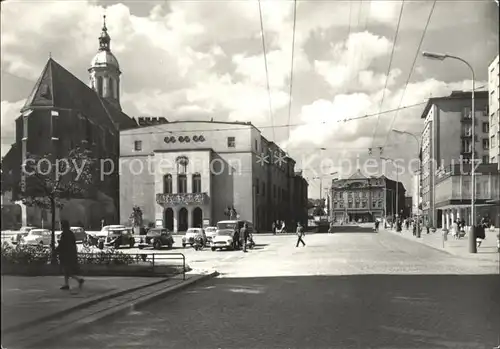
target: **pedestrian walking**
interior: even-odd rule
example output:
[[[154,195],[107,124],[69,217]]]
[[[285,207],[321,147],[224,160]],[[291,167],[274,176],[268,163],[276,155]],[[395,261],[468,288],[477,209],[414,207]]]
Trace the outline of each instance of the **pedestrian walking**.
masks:
[[[305,242],[303,240],[303,236],[305,235],[304,230],[300,222],[298,224],[297,222],[297,227],[296,232],[298,237],[296,245],[296,247],[299,247],[299,243],[302,243],[304,247],[306,246]]]
[[[66,219],[61,222],[61,229],[62,231],[60,241],[56,251],[59,257],[61,267],[63,271],[64,277],[64,284],[61,288],[61,290],[69,290],[69,277],[74,279],[78,282],[80,290],[85,280],[75,275],[79,273],[79,271],[76,242],[74,234],[70,229],[70,224]]]
[[[276,235],[276,227],[277,229],[276,224],[273,220],[272,227],[272,231],[273,235]]]
[[[379,230],[379,226],[380,222],[377,218],[375,221],[375,231],[378,232]]]
[[[237,225],[236,223],[233,236],[233,241],[234,249],[239,249],[240,247],[240,231],[238,227],[238,223]]]
[[[243,247],[243,252],[247,253],[247,245],[249,233],[248,227],[247,223],[244,223],[244,224],[240,231],[241,240],[241,244]]]

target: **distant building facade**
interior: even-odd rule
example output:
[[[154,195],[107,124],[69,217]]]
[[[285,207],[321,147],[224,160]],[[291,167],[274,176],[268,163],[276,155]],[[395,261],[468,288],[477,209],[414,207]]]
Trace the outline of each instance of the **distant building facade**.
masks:
[[[47,62],[41,74],[16,121],[16,140],[9,151],[11,159],[9,171],[29,189],[29,180],[36,180],[25,176],[20,170],[29,153],[42,156],[49,153],[60,159],[66,157],[71,149],[78,147],[89,149],[97,159],[110,159],[118,163],[119,155],[119,130],[136,126],[136,122],[121,111],[120,102],[120,71],[118,62],[110,50],[110,38],[105,23],[99,38],[99,51],[92,60],[89,70],[90,86],[85,84],[51,58]],[[56,220],[67,219],[73,225],[82,225],[86,228],[100,229],[102,219],[110,224],[118,222],[119,200],[118,196],[119,188],[117,172],[105,177],[95,185],[92,191],[83,198],[73,198],[64,202],[64,207],[56,211]],[[51,212],[35,207],[23,207],[22,224],[49,227]],[[12,193],[12,199],[16,201],[21,193],[16,188]]]
[[[436,173],[440,168],[444,168],[452,164],[470,160],[472,156],[472,129],[471,92],[454,91],[450,96],[434,98],[430,98],[422,114],[421,118],[425,120],[422,134],[421,149],[422,153],[421,176],[422,217],[424,222],[437,227],[442,216],[436,211],[434,190],[436,183]],[[475,132],[477,141],[475,147],[475,158],[485,163],[489,163],[489,148],[488,92],[484,91],[475,92]]]
[[[500,73],[499,58],[498,54],[490,65],[488,71],[489,111],[489,139],[490,151],[489,149],[490,162],[498,164],[498,168],[500,171],[500,111],[499,107],[500,105],[499,101],[500,95],[500,82],[499,75]]]
[[[362,221],[371,222],[378,218],[393,216],[399,211],[399,215],[402,215],[405,205],[405,194],[406,190],[401,182],[394,181],[384,176],[376,177],[368,177],[364,175],[359,170],[346,179],[341,179],[333,180],[330,191],[331,205],[330,216],[332,220],[339,221]],[[396,197],[396,186],[399,185],[398,192]]]
[[[304,216],[307,222],[307,183],[300,173],[295,172],[295,161],[287,156],[277,145],[264,138],[258,129],[249,123],[235,122],[189,121],[178,121],[157,125],[125,130],[120,133],[120,160],[121,164],[120,187],[120,214],[122,222],[127,220],[135,204],[143,210],[143,218],[146,223],[153,222],[179,233],[189,228],[211,225],[228,218],[225,214],[227,208],[234,208],[239,218],[251,221],[258,230],[270,231],[273,220],[285,220],[288,227]]]

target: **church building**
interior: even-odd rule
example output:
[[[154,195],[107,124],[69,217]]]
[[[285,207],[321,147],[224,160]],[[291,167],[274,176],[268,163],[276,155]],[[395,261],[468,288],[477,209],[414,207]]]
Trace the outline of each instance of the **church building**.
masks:
[[[49,58],[40,76],[20,113],[16,121],[16,139],[5,159],[11,159],[9,164],[2,164],[9,167],[10,176],[25,181],[20,170],[21,165],[29,154],[45,155],[50,153],[59,158],[64,158],[68,152],[78,146],[91,150],[97,159],[110,159],[117,163],[119,156],[119,131],[137,127],[136,121],[122,112],[120,104],[120,67],[118,61],[111,51],[111,41],[104,17],[104,22],[101,34],[98,39],[98,51],[92,59],[88,69],[90,81],[88,85],[81,81],[52,58]],[[99,229],[103,218],[106,224],[117,224],[119,217],[119,182],[117,173],[104,177],[84,199],[74,199],[64,202],[64,207],[56,212],[56,221],[67,219],[73,225],[82,225],[87,229]],[[20,224],[46,227],[50,225],[50,212],[36,207],[25,207],[21,204],[22,218]],[[17,187],[12,193],[12,200],[19,198]]]

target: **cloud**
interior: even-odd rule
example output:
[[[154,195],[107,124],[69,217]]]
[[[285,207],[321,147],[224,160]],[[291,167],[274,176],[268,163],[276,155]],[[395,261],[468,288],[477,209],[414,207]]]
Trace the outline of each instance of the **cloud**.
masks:
[[[10,148],[10,147],[15,141],[15,121],[20,115],[19,111],[25,104],[26,100],[20,100],[12,103],[7,101],[1,101],[0,111],[2,128],[1,129],[1,156],[4,156]]]

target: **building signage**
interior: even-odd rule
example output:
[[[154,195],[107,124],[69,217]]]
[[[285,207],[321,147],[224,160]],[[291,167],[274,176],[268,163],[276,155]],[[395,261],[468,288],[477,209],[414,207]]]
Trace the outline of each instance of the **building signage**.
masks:
[[[203,204],[207,201],[207,197],[206,193],[185,193],[183,194],[157,194],[156,199],[157,203],[161,205],[163,204],[172,205],[178,205],[185,204],[183,205],[196,204]]]

